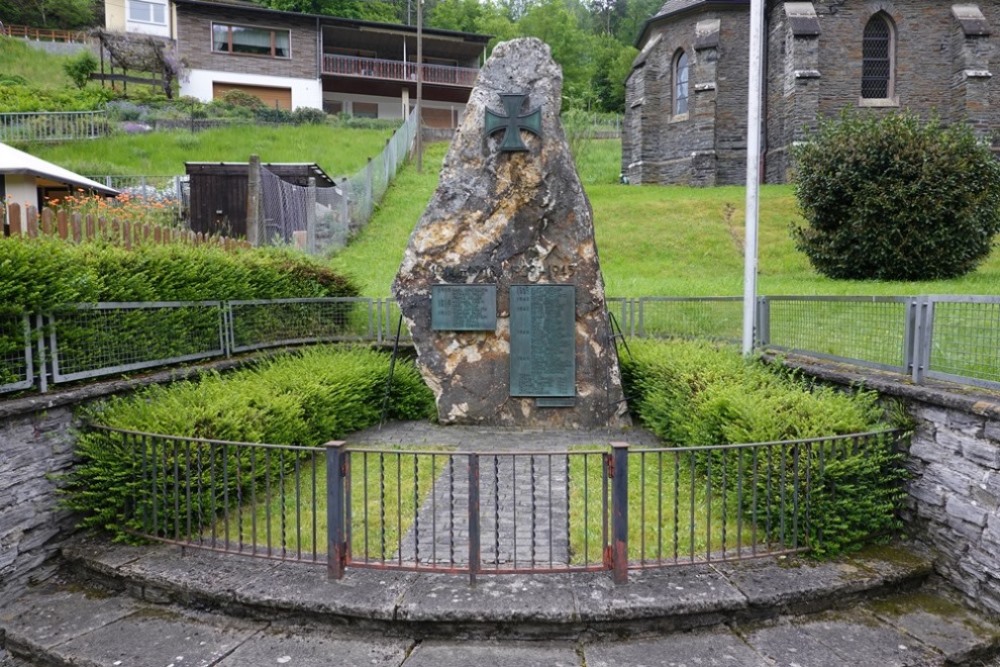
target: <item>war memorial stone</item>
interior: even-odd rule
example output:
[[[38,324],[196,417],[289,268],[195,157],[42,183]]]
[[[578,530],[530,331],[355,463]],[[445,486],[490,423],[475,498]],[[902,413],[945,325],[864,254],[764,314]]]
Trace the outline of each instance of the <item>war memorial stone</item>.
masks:
[[[482,69],[442,168],[437,190],[411,237],[392,289],[412,335],[422,375],[435,394],[440,422],[536,428],[619,428],[629,424],[594,237],[593,214],[581,184],[560,123],[562,76],[545,43],[532,37],[499,44]]]

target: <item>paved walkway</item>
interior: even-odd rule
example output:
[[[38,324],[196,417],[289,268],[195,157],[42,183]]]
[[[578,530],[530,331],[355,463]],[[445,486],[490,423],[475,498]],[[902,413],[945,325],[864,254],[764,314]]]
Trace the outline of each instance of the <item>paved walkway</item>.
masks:
[[[480,457],[480,557],[483,568],[513,568],[530,566],[557,567],[569,562],[567,457],[557,454],[576,448],[595,446],[607,447],[613,440],[651,446],[659,444],[654,435],[642,429],[585,431],[504,429],[464,426],[440,426],[425,422],[395,422],[356,433],[349,438],[350,444],[408,445],[441,446],[457,452],[479,452],[486,455]],[[454,549],[455,543],[468,544],[469,464],[468,456],[442,456],[432,492],[422,506],[416,520],[402,541],[401,553],[394,554],[393,558],[449,566],[460,566],[469,564],[469,553]]]

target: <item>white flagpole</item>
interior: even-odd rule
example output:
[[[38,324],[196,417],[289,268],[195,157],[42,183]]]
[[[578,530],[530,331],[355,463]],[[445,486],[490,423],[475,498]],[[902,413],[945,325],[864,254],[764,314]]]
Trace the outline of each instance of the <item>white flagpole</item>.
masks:
[[[750,16],[749,79],[747,135],[746,203],[744,277],[742,350],[744,355],[752,354],[754,346],[754,330],[757,289],[759,199],[763,60],[764,0],[751,0]]]

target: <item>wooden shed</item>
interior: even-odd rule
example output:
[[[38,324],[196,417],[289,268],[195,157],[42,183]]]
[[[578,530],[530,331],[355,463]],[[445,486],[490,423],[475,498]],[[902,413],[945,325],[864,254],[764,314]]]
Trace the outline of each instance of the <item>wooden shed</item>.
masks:
[[[185,166],[190,188],[189,212],[190,228],[196,232],[246,238],[247,203],[249,162],[186,162]],[[334,187],[334,182],[316,163],[262,163],[262,168],[266,168],[286,182],[305,187],[310,178],[316,178],[316,187]]]

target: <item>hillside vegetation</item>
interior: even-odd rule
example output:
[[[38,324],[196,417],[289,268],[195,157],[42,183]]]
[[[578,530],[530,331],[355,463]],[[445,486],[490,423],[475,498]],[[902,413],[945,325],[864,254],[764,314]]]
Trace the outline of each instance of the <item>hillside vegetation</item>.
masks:
[[[742,294],[745,188],[736,186],[700,188],[673,186],[625,186],[617,183],[621,145],[616,141],[596,141],[585,148],[577,165],[594,212],[597,242],[608,292],[611,296],[697,296]],[[789,231],[792,224],[802,225],[792,185],[768,185],[761,188],[759,244],[759,294],[907,295],[912,294],[996,294],[1000,288],[1000,249],[995,247],[990,257],[977,271],[961,279],[915,282],[835,281],[815,273],[804,254],[796,250]],[[436,143],[428,148],[423,174],[417,174],[412,164],[405,167],[371,221],[352,245],[331,259],[335,268],[353,276],[364,295],[387,296],[409,236],[436,187],[437,174],[448,145]]]
[[[0,75],[8,77],[22,77],[34,86],[46,90],[53,90],[72,85],[72,81],[66,74],[62,65],[69,60],[69,56],[54,55],[32,47],[22,39],[0,37]]]
[[[361,129],[334,127],[329,125],[263,126],[244,125],[194,132],[181,130],[140,134],[120,134],[84,142],[70,142],[62,144],[36,144],[29,147],[30,153],[85,175],[177,175],[185,173],[184,162],[189,161],[223,161],[246,162],[251,154],[258,154],[263,162],[315,162],[332,177],[354,173],[365,165],[368,157],[378,156],[393,131],[388,129]]]

